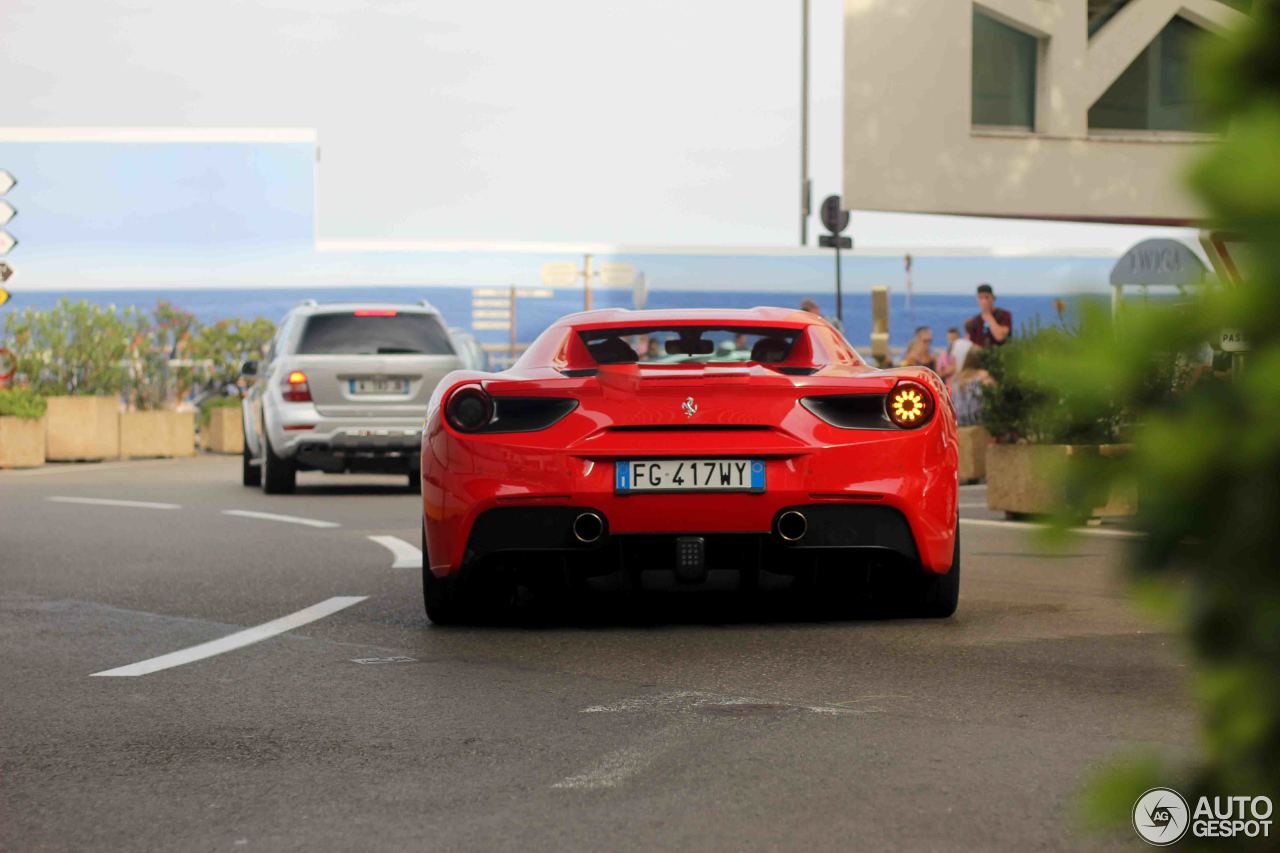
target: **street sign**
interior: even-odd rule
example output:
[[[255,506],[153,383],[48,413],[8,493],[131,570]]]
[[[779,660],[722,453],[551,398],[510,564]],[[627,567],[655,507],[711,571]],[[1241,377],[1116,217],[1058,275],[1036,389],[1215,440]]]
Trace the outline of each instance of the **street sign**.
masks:
[[[1156,238],[1141,241],[1132,247],[1117,261],[1110,274],[1110,283],[1114,286],[1165,286],[1184,287],[1202,284],[1207,270],[1205,264],[1186,244],[1174,239]]]
[[[0,231],[0,256],[5,255],[17,245],[18,241],[5,231]]]
[[[1248,352],[1250,348],[1249,344],[1242,332],[1236,329],[1224,329],[1220,331],[1219,343],[1219,347],[1222,352],[1229,353],[1237,353]]]
[[[840,234],[847,228],[850,218],[849,213],[841,209],[841,199],[839,195],[833,195],[826,198],[822,204],[820,212],[820,219],[830,232],[834,234]]]
[[[601,284],[607,286],[632,286],[636,277],[636,269],[631,263],[605,262],[600,264],[599,277]]]
[[[0,170],[0,195],[4,195],[17,184],[17,180],[6,170]]]
[[[16,209],[6,201],[0,200],[0,226],[7,224],[17,213]]]
[[[580,274],[576,262],[570,261],[563,262],[552,262],[544,263],[541,268],[541,280],[544,285],[551,287],[573,285],[576,281]]]
[[[7,262],[0,262],[0,284],[7,282],[13,275],[15,271]],[[0,300],[0,304],[3,304],[4,300]]]
[[[11,297],[10,293],[6,290],[4,288],[0,288],[0,306],[2,306],[8,302]]]
[[[829,248],[852,249],[853,242],[851,237],[843,236],[832,235],[819,235],[818,240],[818,247]]]

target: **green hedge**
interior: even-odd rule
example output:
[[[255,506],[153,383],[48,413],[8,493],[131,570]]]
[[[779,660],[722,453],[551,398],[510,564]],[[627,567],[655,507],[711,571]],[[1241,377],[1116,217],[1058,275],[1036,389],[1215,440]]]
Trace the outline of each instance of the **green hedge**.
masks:
[[[46,415],[47,403],[45,397],[30,389],[24,388],[0,390],[0,416],[10,416],[28,418],[38,418]]]

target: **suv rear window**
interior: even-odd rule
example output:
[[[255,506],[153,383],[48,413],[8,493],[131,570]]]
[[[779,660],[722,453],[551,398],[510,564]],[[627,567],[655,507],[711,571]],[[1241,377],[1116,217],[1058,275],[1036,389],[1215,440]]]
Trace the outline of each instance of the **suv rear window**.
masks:
[[[297,354],[408,354],[449,355],[455,352],[445,329],[434,315],[418,313],[368,312],[315,314],[308,319],[297,348]]]

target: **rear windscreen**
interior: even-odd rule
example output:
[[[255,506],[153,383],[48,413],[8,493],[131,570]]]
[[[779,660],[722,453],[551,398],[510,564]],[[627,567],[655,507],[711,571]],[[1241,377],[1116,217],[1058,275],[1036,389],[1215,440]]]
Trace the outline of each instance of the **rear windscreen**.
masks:
[[[410,354],[443,355],[455,354],[446,330],[434,315],[419,313],[392,313],[364,314],[353,312],[312,315],[307,321],[297,349],[297,354]]]
[[[793,328],[688,326],[670,327],[615,328],[581,331],[580,336],[595,361],[600,364],[642,363],[659,365],[670,364],[741,362],[773,363],[785,360],[801,331]]]

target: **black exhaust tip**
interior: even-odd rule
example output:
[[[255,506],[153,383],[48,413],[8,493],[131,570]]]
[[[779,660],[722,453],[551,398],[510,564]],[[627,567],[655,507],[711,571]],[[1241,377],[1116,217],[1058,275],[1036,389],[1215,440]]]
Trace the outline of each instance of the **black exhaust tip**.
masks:
[[[583,512],[574,519],[572,526],[572,532],[576,540],[585,544],[591,544],[599,540],[604,533],[604,519],[596,512]]]
[[[776,532],[781,539],[788,542],[796,542],[803,538],[807,532],[808,522],[804,514],[795,510],[788,510],[779,516],[776,523]]]

